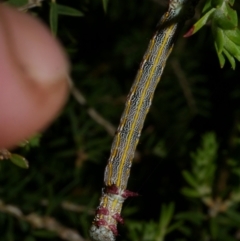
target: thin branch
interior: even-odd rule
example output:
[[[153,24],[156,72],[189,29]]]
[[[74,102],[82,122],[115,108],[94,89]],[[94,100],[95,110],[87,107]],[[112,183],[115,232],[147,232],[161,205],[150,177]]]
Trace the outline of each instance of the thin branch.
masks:
[[[45,229],[54,232],[62,239],[68,241],[85,241],[85,240],[76,230],[68,228],[60,223],[55,219],[53,217],[47,216],[41,216],[35,213],[32,213],[28,215],[24,215],[20,208],[16,206],[12,205],[6,204],[1,200],[0,201],[0,212],[6,213],[11,215],[20,220],[28,222],[33,228],[40,229]]]
[[[196,103],[194,98],[190,87],[184,72],[182,69],[180,64],[178,60],[177,59],[173,59],[171,62],[172,67],[177,78],[181,87],[186,100],[189,107],[193,114],[195,114],[197,111]]]
[[[90,107],[88,107],[87,110],[87,112],[91,118],[95,121],[100,125],[104,127],[107,132],[112,136],[114,136],[116,129],[112,124],[101,116],[94,108]],[[87,102],[84,96],[80,91],[80,90],[76,88],[71,80],[69,78],[69,83],[71,88],[71,92],[74,97],[80,105],[85,106],[87,106]]]
[[[68,201],[65,201],[61,202],[60,206],[64,209],[70,211],[80,213],[84,213],[82,212],[89,214],[89,215],[93,215],[95,214],[95,210],[94,209],[90,209],[87,207],[82,205],[78,205],[74,203]],[[49,202],[47,199],[43,199],[41,202],[41,205],[46,206],[50,203]]]
[[[41,2],[45,0],[30,0],[27,2],[29,3],[23,6],[18,8],[19,11],[27,11],[32,8],[41,6]]]

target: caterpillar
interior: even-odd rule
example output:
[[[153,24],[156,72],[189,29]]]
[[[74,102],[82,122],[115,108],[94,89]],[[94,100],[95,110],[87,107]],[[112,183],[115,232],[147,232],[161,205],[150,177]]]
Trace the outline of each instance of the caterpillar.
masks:
[[[123,223],[123,219],[120,214],[124,200],[129,197],[137,196],[138,194],[130,191],[126,189],[135,150],[139,140],[145,119],[151,105],[154,93],[162,74],[167,60],[171,52],[178,33],[187,18],[191,18],[194,13],[194,7],[198,1],[194,0],[170,0],[168,10],[161,18],[156,31],[151,40],[142,61],[134,82],[128,95],[126,102],[124,111],[121,117],[120,123],[114,138],[109,159],[105,170],[104,179],[105,186],[102,191],[102,195],[100,199],[100,204],[96,210],[96,214],[90,229],[90,236],[93,241],[114,241],[118,234],[117,227],[117,223]]]

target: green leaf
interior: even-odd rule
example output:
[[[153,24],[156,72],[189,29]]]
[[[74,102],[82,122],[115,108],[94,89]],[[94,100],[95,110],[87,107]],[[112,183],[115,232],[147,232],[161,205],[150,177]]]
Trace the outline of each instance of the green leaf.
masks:
[[[229,54],[229,52],[225,49],[223,49],[223,52],[229,61],[233,69],[235,69],[236,65],[234,57],[233,58],[231,54]]]
[[[214,42],[215,47],[217,54],[220,64],[220,67],[223,68],[225,64],[225,59],[222,53],[219,53],[219,50],[218,50],[216,42]]]
[[[215,38],[215,42],[217,47],[218,53],[219,54],[223,51],[224,43],[224,34],[222,29],[218,27],[216,27],[214,28],[213,26],[213,34]]]
[[[202,13],[203,15],[207,12],[212,9],[211,5],[211,1],[209,0],[207,1],[206,2],[202,10]]]
[[[158,229],[158,234],[156,240],[163,240],[163,238],[165,235],[167,231],[167,229],[172,218],[174,211],[175,207],[174,203],[170,203],[169,205],[163,204],[161,208],[161,215],[159,220]]]
[[[188,37],[194,34],[206,24],[209,19],[215,11],[217,9],[213,8],[211,10],[207,12],[204,16],[197,21],[193,26],[184,36],[184,37]]]
[[[57,4],[55,2],[51,2],[50,5],[50,24],[51,30],[54,36],[55,35],[57,34],[58,22],[58,11]]]
[[[172,218],[174,211],[175,207],[174,203],[171,203],[168,205],[163,204],[161,208],[161,212],[160,223],[159,221],[160,226],[166,226],[164,227],[168,226],[169,223]]]
[[[27,160],[23,157],[17,154],[12,154],[10,158],[10,161],[16,165],[22,168],[26,168],[25,169],[29,168],[29,165]]]
[[[186,187],[181,190],[182,194],[185,194],[183,195],[187,196],[191,198],[195,198],[200,197],[200,195],[196,190],[189,188]]]
[[[238,29],[234,29],[236,30],[228,30],[224,31],[225,34],[231,41],[240,46],[240,30]]]
[[[218,26],[224,30],[229,30],[233,29],[237,27],[225,14],[221,9],[216,9],[213,16],[213,21],[214,21],[213,23],[218,25]]]
[[[27,4],[28,4],[28,0],[10,0],[6,2],[9,3],[9,4],[14,6],[17,7],[21,7]]]
[[[224,45],[226,50],[233,56],[238,59],[240,55],[240,47],[236,45],[230,40],[227,38],[225,38],[225,43]]]
[[[198,184],[196,180],[190,172],[189,174],[189,172],[184,170],[182,173],[182,174],[187,182],[189,182],[187,183],[193,187],[197,188],[198,186]]]
[[[103,7],[105,14],[107,11],[108,0],[102,0]]]
[[[229,6],[231,5],[226,4],[225,7],[226,5],[227,15],[228,19],[232,22],[234,26],[237,26],[238,24],[238,16],[236,10],[235,10],[231,7]]]
[[[56,4],[57,6],[57,13],[63,15],[71,16],[80,17],[84,16],[83,12],[82,12],[78,10],[64,5]]]
[[[30,149],[30,147],[35,147],[39,146],[40,142],[40,137],[41,139],[42,134],[38,134],[40,133],[34,135],[34,136],[27,140],[22,141],[19,146],[22,147],[26,147],[24,148]]]
[[[180,228],[183,224],[183,223],[184,222],[180,221],[175,223],[174,224],[167,228],[167,232],[165,233],[170,233],[175,230]]]
[[[42,134],[39,134],[39,133],[35,135],[28,140],[29,144],[29,146],[35,147],[39,146],[41,137],[42,137]]]

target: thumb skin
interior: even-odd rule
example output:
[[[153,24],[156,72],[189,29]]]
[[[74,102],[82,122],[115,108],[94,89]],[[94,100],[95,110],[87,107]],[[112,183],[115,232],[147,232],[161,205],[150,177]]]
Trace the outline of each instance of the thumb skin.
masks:
[[[60,45],[51,35],[45,26],[35,18],[4,5],[0,4],[0,148],[9,148],[13,147],[23,140],[40,131],[47,127],[50,123],[59,113],[68,96],[68,82],[67,82],[69,67],[67,59]]]

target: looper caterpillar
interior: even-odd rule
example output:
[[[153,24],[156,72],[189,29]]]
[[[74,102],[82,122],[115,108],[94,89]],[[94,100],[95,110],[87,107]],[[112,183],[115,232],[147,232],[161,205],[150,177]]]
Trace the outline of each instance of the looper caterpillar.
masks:
[[[159,23],[156,31],[150,42],[147,50],[144,56],[136,77],[126,101],[125,108],[121,118],[119,126],[115,135],[111,149],[111,153],[105,171],[104,179],[105,187],[102,192],[102,194],[90,232],[91,238],[96,241],[114,241],[118,234],[117,227],[118,222],[123,223],[123,219],[120,215],[123,203],[126,198],[139,195],[126,189],[128,179],[130,174],[130,170],[134,153],[140,137],[145,118],[150,108],[154,92],[162,74],[168,57],[172,50],[177,34],[186,20],[192,16],[194,12],[193,9],[198,1],[184,0],[170,0],[168,11],[164,14]]]

